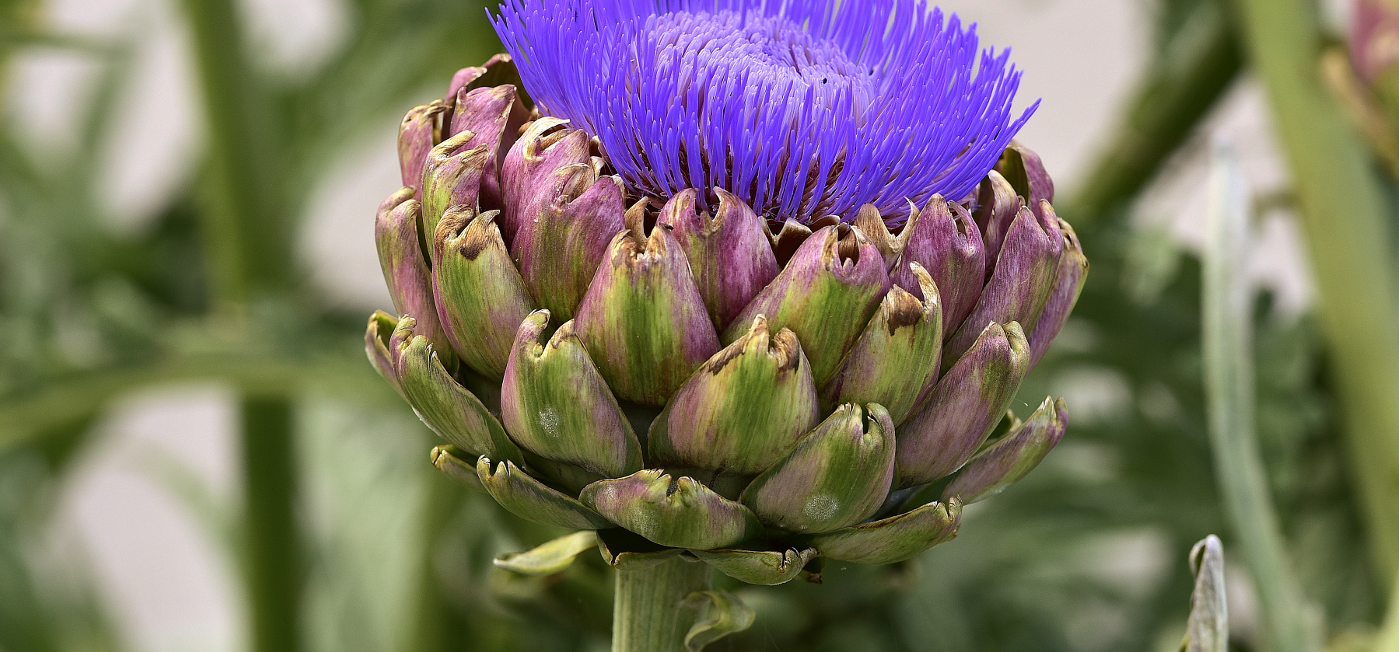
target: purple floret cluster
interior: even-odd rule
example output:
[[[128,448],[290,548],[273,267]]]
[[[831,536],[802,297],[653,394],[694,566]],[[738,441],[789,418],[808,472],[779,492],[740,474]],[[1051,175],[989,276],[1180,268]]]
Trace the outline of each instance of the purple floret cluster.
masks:
[[[492,20],[534,102],[544,114],[568,120],[597,137],[610,163],[632,192],[666,198],[686,188],[724,188],[770,219],[808,222],[828,214],[852,221],[861,205],[873,204],[891,225],[901,223],[909,213],[909,201],[923,206],[934,194],[960,199],[975,189],[1038,105],[1037,101],[1015,117],[1012,107],[1021,74],[1009,61],[1009,50],[980,49],[975,29],[919,0],[828,0],[773,2],[746,0],[506,0]]]

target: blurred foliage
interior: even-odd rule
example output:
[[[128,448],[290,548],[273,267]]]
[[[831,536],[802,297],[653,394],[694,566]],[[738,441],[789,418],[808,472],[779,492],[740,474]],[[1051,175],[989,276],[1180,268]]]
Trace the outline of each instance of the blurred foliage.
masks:
[[[607,649],[612,576],[598,556],[589,554],[557,577],[525,578],[492,568],[491,557],[542,543],[562,533],[522,521],[438,475],[425,461],[430,435],[364,363],[359,342],[363,315],[341,313],[318,298],[302,270],[288,267],[289,287],[252,301],[241,316],[220,312],[211,265],[222,243],[209,233],[207,168],[147,225],[133,231],[113,229],[98,191],[95,151],[109,145],[115,104],[131,65],[132,41],[97,42],[44,31],[37,2],[0,1],[0,62],[33,49],[73,50],[101,64],[100,82],[74,125],[76,148],[34,151],[9,128],[0,133],[0,526],[0,652],[115,650],[128,646],[82,561],[57,564],[42,555],[65,484],[103,430],[93,425],[112,401],[141,386],[213,379],[237,388],[275,389],[296,396],[307,587],[304,624],[306,649],[347,651],[544,650],[599,652]],[[1021,392],[1022,416],[1049,391],[1068,393],[1073,424],[1064,443],[1035,473],[997,498],[967,509],[962,537],[908,563],[885,567],[828,564],[821,585],[798,581],[772,588],[728,585],[759,613],[754,628],[710,646],[715,650],[947,651],[1174,650],[1182,637],[1193,580],[1184,553],[1208,532],[1231,538],[1218,504],[1205,426],[1201,380],[1199,263],[1157,231],[1132,224],[1129,202],[1174,150],[1201,145],[1195,126],[1243,66],[1228,7],[1218,0],[1162,0],[1157,3],[1156,59],[1083,193],[1061,200],[1094,266],[1072,322]],[[439,93],[455,68],[484,60],[496,47],[480,2],[448,0],[350,0],[350,34],[315,74],[290,77],[246,63],[261,126],[253,160],[270,194],[257,202],[288,266],[296,222],[331,162],[361,135],[388,125],[408,107]],[[1387,590],[1376,586],[1336,426],[1326,358],[1311,317],[1280,317],[1263,296],[1257,309],[1258,429],[1274,494],[1303,585],[1335,631],[1377,619]],[[173,459],[156,465],[151,477],[173,491],[235,560],[240,505],[219,498]],[[1246,630],[1234,649],[1255,649]]]

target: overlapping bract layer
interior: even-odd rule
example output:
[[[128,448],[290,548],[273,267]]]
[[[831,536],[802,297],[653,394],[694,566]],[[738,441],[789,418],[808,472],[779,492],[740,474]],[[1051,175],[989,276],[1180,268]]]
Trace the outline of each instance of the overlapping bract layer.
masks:
[[[849,215],[868,202],[898,222],[908,215],[908,200],[921,205],[936,193],[959,200],[974,188],[1036,107],[1015,116],[1011,108],[1021,75],[1008,62],[1008,51],[980,50],[975,29],[928,8],[923,0],[778,2],[738,0],[506,0],[494,22],[498,34],[518,64],[527,89],[546,114],[565,119],[597,136],[612,165],[629,187],[654,196],[670,196],[689,188],[724,188],[765,216],[808,222],[828,214]]]
[[[1053,214],[1052,186],[1034,154],[1013,144],[982,179],[975,199],[953,203],[935,195],[892,232],[876,208],[805,224],[764,220],[736,195],[715,189],[712,214],[699,206],[700,189],[686,189],[662,201],[642,196],[614,175],[587,132],[526,110],[514,86],[486,86],[511,75],[507,57],[456,75],[449,98],[411,112],[401,133],[404,175],[421,175],[381,207],[378,245],[399,318],[377,312],[365,337],[371,361],[448,444],[433,450],[434,466],[488,493],[521,517],[572,529],[623,528],[659,546],[683,550],[747,582],[780,583],[815,556],[876,564],[906,558],[956,534],[961,504],[993,494],[1031,470],[1062,436],[1067,413],[1052,401],[988,445],[1018,386],[1066,320],[1086,275],[1087,263],[1070,227]],[[626,559],[623,540],[604,533],[609,559]]]

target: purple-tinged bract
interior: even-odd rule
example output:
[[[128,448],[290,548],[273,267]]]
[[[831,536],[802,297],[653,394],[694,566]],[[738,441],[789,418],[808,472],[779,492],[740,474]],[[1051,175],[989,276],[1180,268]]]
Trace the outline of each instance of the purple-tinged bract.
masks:
[[[770,219],[809,221],[831,213],[852,221],[860,205],[873,204],[893,224],[907,216],[909,200],[921,205],[934,195],[964,198],[989,171],[1038,103],[1016,117],[1011,109],[1020,78],[1006,50],[980,49],[975,29],[917,0],[821,0],[766,3],[748,0],[507,0],[493,21],[533,100],[544,114],[568,120],[598,137],[609,161],[633,192],[666,198],[687,188],[724,188]]]

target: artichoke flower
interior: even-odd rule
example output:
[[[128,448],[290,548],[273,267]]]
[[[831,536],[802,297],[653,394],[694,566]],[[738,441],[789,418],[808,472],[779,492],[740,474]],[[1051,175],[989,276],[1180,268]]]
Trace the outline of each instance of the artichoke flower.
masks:
[[[614,566],[659,557],[698,559],[741,581],[768,585],[789,581],[817,558],[884,564],[906,559],[956,535],[962,505],[991,495],[1030,471],[1064,435],[1064,402],[1048,400],[1022,423],[1006,411],[1018,387],[1065,323],[1084,281],[1088,264],[1071,227],[1053,212],[1053,183],[1035,153],[1012,140],[1038,104],[1017,115],[1010,110],[1020,76],[1005,52],[980,51],[974,29],[911,0],[767,3],[749,1],[507,0],[492,20],[509,53],[456,73],[443,99],[410,110],[400,127],[399,150],[403,184],[379,209],[375,236],[397,317],[379,311],[370,319],[365,344],[374,366],[447,444],[433,449],[432,463],[528,520],[576,530],[597,530],[604,554]]]

